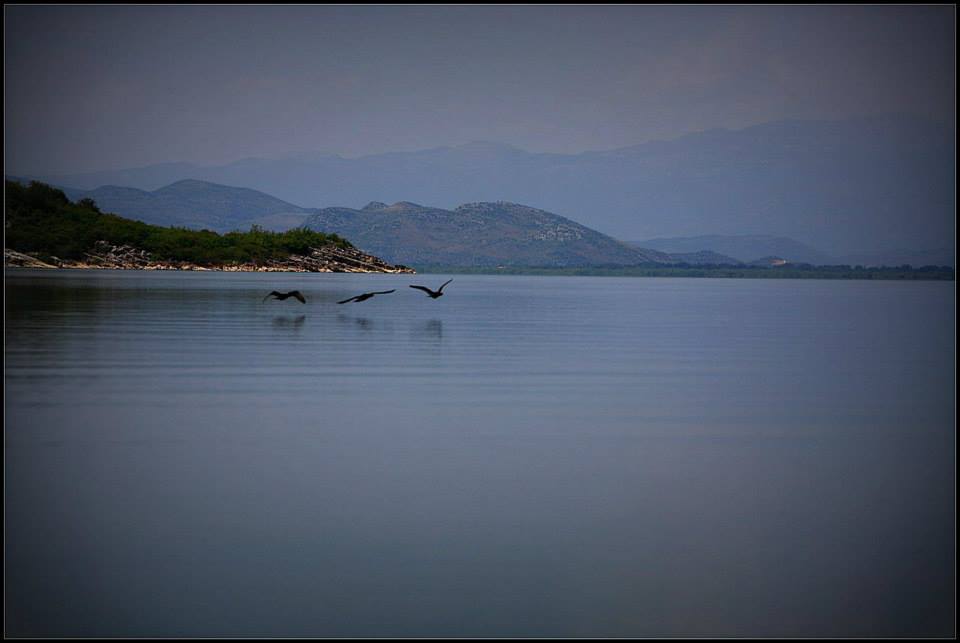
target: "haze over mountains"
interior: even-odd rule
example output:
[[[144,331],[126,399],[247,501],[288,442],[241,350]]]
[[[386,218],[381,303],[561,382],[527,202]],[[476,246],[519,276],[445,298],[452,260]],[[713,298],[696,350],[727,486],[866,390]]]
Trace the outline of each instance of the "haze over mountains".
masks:
[[[303,206],[411,201],[449,209],[463,202],[500,200],[527,204],[562,215],[620,239],[756,235],[792,238],[829,257],[869,256],[878,252],[954,253],[955,215],[955,134],[946,127],[906,115],[831,121],[781,121],[739,130],[710,130],[667,141],[655,141],[611,151],[574,154],[535,154],[505,145],[481,143],[412,152],[389,153],[350,159],[332,155],[278,159],[248,159],[214,167],[175,163],[125,170],[39,178],[58,185],[88,189],[110,184],[152,191],[186,177],[250,188],[271,194],[291,207],[286,212],[302,214]],[[718,248],[697,248],[729,254]]]
[[[831,265],[898,266],[906,264],[914,266],[937,265],[955,266],[955,247],[946,245],[952,240],[945,239],[940,247],[924,249],[914,249],[893,247],[861,252],[836,255],[829,255],[811,246],[786,237],[779,237],[768,235],[704,235],[694,237],[660,238],[631,242],[632,246],[657,250],[668,253],[676,259],[687,253],[699,253],[705,248],[735,261],[749,263],[758,257],[773,256],[787,259],[794,263],[809,263],[815,265]],[[703,256],[699,262],[692,259],[688,263],[704,263],[709,257]],[[718,260],[709,263],[723,263]]]
[[[90,190],[63,189],[71,200],[86,198],[93,199],[101,209],[156,225],[208,229],[220,232],[248,229],[253,223],[271,228],[286,229],[300,224],[310,211],[256,190],[222,185],[193,179],[185,179],[152,191],[109,185]],[[283,225],[289,220],[293,225]]]
[[[654,249],[671,254],[696,253],[706,249],[740,262],[749,262],[764,256],[775,256],[785,258],[796,263],[809,263],[815,265],[824,265],[840,263],[839,259],[828,255],[812,247],[789,238],[766,235],[737,235],[733,236],[713,235],[691,237],[661,238],[632,242],[631,245]]]

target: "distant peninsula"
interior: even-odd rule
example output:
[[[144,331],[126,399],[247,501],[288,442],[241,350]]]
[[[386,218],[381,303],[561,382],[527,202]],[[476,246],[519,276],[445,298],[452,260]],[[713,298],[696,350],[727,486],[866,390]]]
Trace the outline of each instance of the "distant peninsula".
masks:
[[[393,265],[357,249],[348,241],[337,235],[297,228],[281,232],[271,232],[253,225],[248,232],[217,233],[212,231],[157,226],[102,212],[93,200],[87,199],[72,203],[63,191],[39,182],[24,185],[8,179],[5,183],[5,234],[4,263],[7,267],[219,271],[414,273],[414,269],[401,265]]]

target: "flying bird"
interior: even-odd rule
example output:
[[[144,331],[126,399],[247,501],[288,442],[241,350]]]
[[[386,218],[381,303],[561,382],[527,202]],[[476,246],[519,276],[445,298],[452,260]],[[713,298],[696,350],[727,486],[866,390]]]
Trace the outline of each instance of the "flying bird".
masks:
[[[272,296],[279,300],[285,300],[292,296],[304,304],[306,303],[304,296],[298,290],[294,290],[286,293],[281,293],[277,291],[273,291],[264,297],[263,301],[265,301]]]
[[[395,292],[395,289],[385,291],[369,292],[337,302],[339,304],[343,304],[351,302],[361,302],[371,298],[376,295],[387,294]]]
[[[440,287],[436,292],[426,287],[422,286],[415,285],[411,285],[408,287],[424,291],[431,298],[435,299],[443,295],[442,289],[454,279],[450,279],[442,285]]]

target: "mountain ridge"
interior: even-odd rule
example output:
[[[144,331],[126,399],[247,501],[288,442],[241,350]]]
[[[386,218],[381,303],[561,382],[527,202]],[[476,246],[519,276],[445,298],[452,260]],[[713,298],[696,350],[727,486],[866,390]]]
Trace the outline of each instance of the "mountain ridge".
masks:
[[[669,256],[652,250],[634,248],[565,217],[536,208],[509,202],[468,202],[450,210],[403,202],[360,209],[337,207],[319,209],[304,222],[306,227],[350,236],[358,244],[388,261],[409,265],[443,265],[473,267],[518,266],[543,266],[630,265],[671,262]]]
[[[936,248],[955,236],[955,135],[949,127],[903,114],[827,121],[811,120],[774,121],[739,129],[715,129],[666,140],[653,140],[616,149],[569,154],[528,152],[510,145],[480,142],[409,152],[391,152],[351,158],[329,155],[247,160],[224,165],[168,164],[114,172],[35,177],[50,183],[88,189],[109,183],[154,190],[184,177],[260,190],[292,204],[394,202],[403,199],[450,209],[463,202],[497,199],[532,204],[621,239],[760,233],[793,238],[835,256],[898,246],[902,248]]]
[[[303,225],[309,216],[321,210],[333,211],[337,208],[309,208],[296,205],[250,188],[223,185],[196,179],[184,179],[151,191],[121,186],[105,186],[89,191],[59,187],[74,201],[89,197],[106,211],[114,211],[152,224],[216,230],[220,232],[249,229],[253,224],[269,230],[284,231]],[[690,237],[659,237],[642,241],[626,241],[627,245],[647,253],[644,261],[687,263],[693,265],[747,263],[759,257],[776,256],[794,262],[818,265],[866,265],[870,266],[931,265],[956,265],[953,249],[945,246],[925,249],[888,247],[880,250],[855,252],[834,256],[790,238],[771,235],[701,235]],[[399,201],[389,205],[381,201],[371,201],[361,208],[362,212],[396,213],[427,207],[410,201]],[[448,211],[453,213],[490,202],[472,202],[458,205]],[[538,208],[501,201],[534,212]],[[20,177],[7,177],[25,184],[29,181]]]
[[[155,225],[208,229],[221,232],[248,228],[271,218],[293,215],[307,216],[311,210],[284,201],[273,196],[251,188],[224,185],[196,179],[183,179],[151,191],[122,186],[108,185],[91,190],[64,190],[73,202],[85,197],[94,200],[100,208]]]
[[[826,265],[840,263],[838,259],[791,238],[771,235],[700,235],[691,237],[679,237],[657,238],[629,242],[633,246],[650,248],[673,254],[709,251],[724,255],[744,263],[748,263],[759,258],[767,256],[778,256],[795,263],[809,263],[815,265]]]

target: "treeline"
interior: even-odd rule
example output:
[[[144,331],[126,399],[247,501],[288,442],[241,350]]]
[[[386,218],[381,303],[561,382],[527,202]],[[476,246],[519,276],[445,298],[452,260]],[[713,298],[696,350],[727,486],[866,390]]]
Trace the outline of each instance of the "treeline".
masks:
[[[102,212],[92,199],[82,199],[76,203],[71,202],[62,191],[40,182],[32,182],[27,186],[8,180],[5,184],[5,247],[46,260],[55,257],[79,261],[100,239],[116,245],[128,245],[147,251],[157,260],[180,261],[204,265],[224,264],[287,258],[293,254],[307,254],[310,248],[333,244],[342,248],[351,248],[352,244],[337,235],[320,233],[304,228],[298,228],[281,233],[270,232],[255,226],[249,231],[220,234],[211,231],[157,226]]]
[[[776,279],[852,279],[875,280],[955,280],[955,270],[948,266],[927,266],[915,268],[908,265],[893,267],[814,266],[809,264],[789,264],[769,267],[755,266],[701,265],[697,266],[685,265],[646,264],[634,266],[532,267],[515,266],[493,267],[469,267],[418,265],[417,269],[420,273],[499,274],[523,275],[657,277]]]

